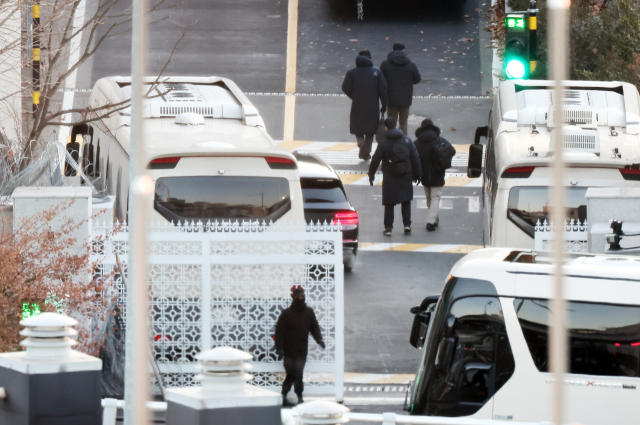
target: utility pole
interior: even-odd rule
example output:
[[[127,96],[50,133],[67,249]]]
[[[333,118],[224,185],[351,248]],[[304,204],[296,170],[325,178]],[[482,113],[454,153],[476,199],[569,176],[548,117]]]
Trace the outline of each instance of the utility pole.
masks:
[[[40,48],[41,47],[40,40],[41,35],[40,18],[40,7],[39,0],[34,0],[32,7],[33,36],[32,37],[32,112],[35,116],[40,102],[40,95],[41,91],[40,86],[40,63],[41,59]]]
[[[142,425],[147,423],[146,402],[149,396],[149,379],[147,357],[149,344],[148,321],[148,301],[146,239],[148,211],[154,184],[146,173],[145,154],[145,136],[143,114],[144,80],[147,52],[147,0],[133,0],[132,13],[132,56],[131,79],[131,100],[130,187],[129,211],[128,270],[129,284],[126,291],[127,313],[125,348],[125,400],[124,425]]]

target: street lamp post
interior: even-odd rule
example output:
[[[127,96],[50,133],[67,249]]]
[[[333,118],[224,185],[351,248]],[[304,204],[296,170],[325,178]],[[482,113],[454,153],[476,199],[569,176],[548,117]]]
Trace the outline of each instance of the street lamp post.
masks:
[[[563,280],[563,265],[565,204],[564,172],[562,128],[563,124],[563,104],[562,99],[564,82],[567,78],[568,60],[568,37],[570,0],[549,0],[548,9],[550,21],[548,36],[550,51],[550,65],[555,86],[554,91],[554,121],[556,128],[553,134],[554,153],[553,170],[552,205],[552,215],[555,226],[555,238],[553,250],[553,255],[555,270],[555,278],[552,321],[549,354],[551,370],[554,376],[552,407],[552,422],[557,425],[562,425],[564,421],[563,405],[564,401],[564,377],[567,367],[566,304],[564,299]]]
[[[147,51],[147,0],[133,0],[132,15],[132,44],[131,97],[130,186],[129,212],[128,269],[129,283],[126,294],[127,309],[125,371],[125,396],[124,425],[141,425],[147,423],[147,413],[145,405],[149,390],[148,367],[146,360],[149,339],[148,328],[146,236],[147,221],[147,212],[153,187],[150,179],[145,170],[143,106],[143,88]]]

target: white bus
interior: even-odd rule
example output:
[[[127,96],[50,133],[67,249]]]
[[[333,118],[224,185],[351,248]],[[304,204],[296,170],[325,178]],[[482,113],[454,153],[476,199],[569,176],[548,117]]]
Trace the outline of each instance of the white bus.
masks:
[[[476,130],[475,144],[479,143],[481,137],[486,137],[485,160],[483,178],[483,222],[484,242],[485,246],[534,248],[535,223],[549,220],[549,188],[551,181],[554,149],[551,139],[551,133],[563,127],[563,156],[567,166],[565,173],[567,220],[584,222],[588,217],[585,194],[588,187],[640,187],[640,101],[637,89],[632,84],[616,82],[567,81],[562,101],[565,107],[563,124],[553,123],[553,112],[558,103],[550,81],[529,81],[509,80],[501,83],[496,93],[487,125]],[[480,177],[481,160],[472,144],[468,172],[469,177]]]
[[[296,158],[285,149],[277,146],[267,132],[258,111],[232,80],[216,77],[166,77],[153,87],[144,103],[147,171],[154,183],[155,190],[150,221],[190,222],[263,220],[267,222],[281,220],[302,222],[304,217],[299,177]],[[67,150],[79,149],[81,163],[87,174],[115,197],[115,217],[121,221],[126,219],[129,182],[130,110],[122,110],[103,120],[76,126],[72,130],[72,141]],[[90,99],[90,106],[96,108],[106,104],[118,104],[131,98],[131,77],[110,77],[101,79],[94,86]],[[83,135],[83,146],[74,145],[77,135]],[[146,78],[149,90],[156,78]],[[67,166],[67,175],[74,173]]]
[[[538,423],[551,421],[552,375],[549,371],[549,329],[553,308],[549,300],[553,297],[554,267],[549,259],[533,252],[501,248],[485,248],[467,255],[454,266],[441,294],[425,298],[422,305],[410,310],[415,315],[411,338],[412,345],[423,350],[417,374],[412,386],[407,408],[411,414],[503,420]],[[640,261],[635,257],[574,255],[566,259],[565,274],[569,347],[568,373],[565,382],[566,423],[589,425],[614,424],[629,425],[638,423],[637,407],[640,402]]]

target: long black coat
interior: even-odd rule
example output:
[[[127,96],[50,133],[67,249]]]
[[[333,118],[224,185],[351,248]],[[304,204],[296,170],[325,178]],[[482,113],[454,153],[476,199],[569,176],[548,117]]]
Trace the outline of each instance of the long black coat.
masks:
[[[389,53],[387,60],[383,61],[380,68],[385,77],[387,84],[387,88],[390,106],[409,106],[412,104],[413,86],[421,81],[421,76],[414,62],[411,61],[404,51],[400,50],[396,50]]]
[[[292,307],[283,310],[276,324],[275,337],[275,345],[276,351],[284,350],[284,357],[289,357],[306,358],[308,351],[308,339],[310,332],[316,342],[320,344],[323,340],[320,328],[314,312],[311,308],[307,306],[301,312]]]
[[[352,104],[350,116],[350,133],[357,135],[372,135],[376,133],[380,117],[380,101],[384,107],[388,105],[387,91],[387,87],[384,76],[378,68],[374,68],[372,60],[365,56],[358,56],[356,59],[356,67],[348,71],[343,82],[342,89],[345,94],[352,100]]]
[[[434,159],[438,154],[435,145],[440,139],[440,129],[435,126],[425,126],[416,130],[417,140],[414,142],[419,155],[422,169],[422,176],[421,181],[423,186],[432,187],[440,187],[445,185],[445,170],[435,171],[433,165]]]
[[[409,137],[406,137],[400,129],[395,128],[387,131],[384,140],[378,144],[377,148],[371,160],[369,171],[370,180],[374,178],[378,166],[382,162],[383,181],[382,186],[382,205],[393,205],[412,200],[413,198],[413,189],[412,180],[416,180],[422,173],[420,162],[417,150]],[[391,173],[389,169],[389,160],[391,157],[391,148],[394,143],[403,143],[409,151],[412,171],[403,176],[397,176]]]

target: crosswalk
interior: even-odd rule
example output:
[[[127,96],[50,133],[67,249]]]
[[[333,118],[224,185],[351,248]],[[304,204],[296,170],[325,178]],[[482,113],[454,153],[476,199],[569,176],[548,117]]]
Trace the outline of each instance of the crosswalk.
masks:
[[[384,251],[407,252],[432,253],[442,253],[463,254],[467,254],[484,247],[480,245],[456,244],[430,244],[408,243],[369,243],[363,242],[359,244],[359,251]]]
[[[481,187],[482,183],[482,179],[471,179],[466,176],[466,173],[445,173],[445,185],[451,187]],[[369,179],[367,174],[361,171],[340,170],[336,170],[344,185],[360,185],[367,186],[370,184]],[[381,172],[377,172],[374,181],[374,185],[381,185],[383,180],[383,176]]]

